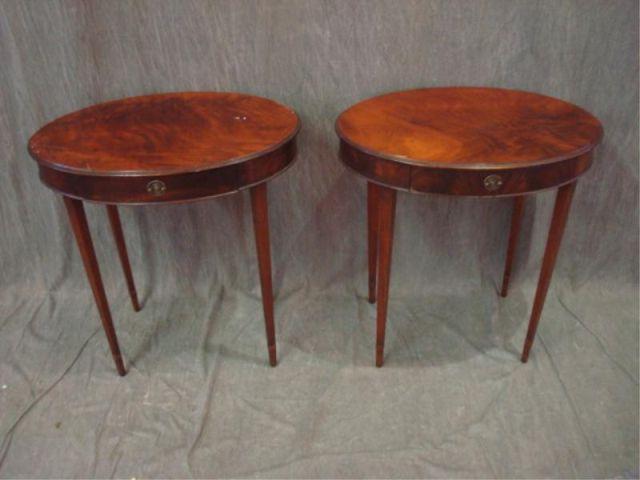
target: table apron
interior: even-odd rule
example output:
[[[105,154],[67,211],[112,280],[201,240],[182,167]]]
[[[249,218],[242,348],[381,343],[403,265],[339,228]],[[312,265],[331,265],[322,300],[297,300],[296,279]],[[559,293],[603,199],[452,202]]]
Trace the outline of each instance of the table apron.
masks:
[[[470,169],[466,170],[442,167],[422,167],[378,157],[361,151],[342,141],[340,148],[340,159],[349,167],[374,182],[396,189],[418,193],[431,193],[472,196],[507,196],[528,193],[543,190],[565,184],[570,182],[588,170],[592,162],[592,152],[572,158],[549,163],[524,167],[481,169]]]
[[[113,175],[107,176],[79,174],[54,169],[42,164],[39,167],[41,181],[50,188],[67,196],[95,202],[122,204],[176,203],[228,194],[268,180],[287,168],[294,160],[296,152],[295,138],[274,151],[253,159],[205,171],[165,175]]]

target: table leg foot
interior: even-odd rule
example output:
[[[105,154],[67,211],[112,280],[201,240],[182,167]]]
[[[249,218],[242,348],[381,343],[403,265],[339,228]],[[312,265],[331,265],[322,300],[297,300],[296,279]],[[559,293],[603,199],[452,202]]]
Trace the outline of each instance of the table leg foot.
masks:
[[[275,366],[277,363],[275,333],[274,312],[272,285],[268,216],[267,193],[266,182],[255,186],[250,189],[255,238],[258,261],[263,305],[269,360],[270,366]]]
[[[271,367],[273,367],[277,366],[277,362],[276,345],[274,344],[272,345],[268,345],[269,363]]]
[[[114,238],[117,248],[120,261],[125,278],[130,298],[132,303],[133,309],[137,312],[141,310],[133,277],[128,255],[125,241],[120,218],[116,205],[106,205],[109,220]]]
[[[394,227],[396,196],[396,190],[379,186],[378,191],[379,246],[378,269],[377,296],[378,303],[377,308],[376,356],[376,366],[381,368],[384,358],[384,348],[389,289]]]
[[[521,358],[522,363],[526,363],[533,343],[548,289],[557,257],[576,185],[575,181],[559,188],[557,194],[542,265],[529,324]]]
[[[124,376],[126,371],[120,350],[108,303],[106,297],[97,260],[93,246],[84,208],[83,203],[79,200],[64,196],[63,199],[84,266],[100,315],[102,323],[117,370],[120,376]]]
[[[376,302],[376,284],[378,253],[378,234],[379,230],[378,211],[378,186],[371,182],[367,182],[367,189],[368,245],[368,286],[369,290],[368,297],[368,301],[372,304]]]
[[[511,222],[506,259],[500,295],[503,297],[507,296],[513,261],[520,231],[525,196],[518,196],[514,198]]]

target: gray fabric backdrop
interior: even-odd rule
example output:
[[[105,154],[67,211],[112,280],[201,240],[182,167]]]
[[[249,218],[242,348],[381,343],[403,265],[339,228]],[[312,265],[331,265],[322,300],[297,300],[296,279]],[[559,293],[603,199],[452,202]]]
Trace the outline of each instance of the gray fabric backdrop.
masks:
[[[0,3],[0,423],[0,475],[4,477],[191,477],[446,477],[638,477],[638,3],[634,1],[43,1],[5,0]],[[510,201],[399,195],[386,362],[384,369],[373,368],[374,310],[365,300],[365,184],[339,164],[333,122],[340,111],[362,98],[397,89],[445,85],[490,85],[536,91],[575,102],[600,117],[606,130],[593,168],[579,183],[558,266],[530,363],[518,362],[550,216],[552,191],[529,198],[511,295],[502,301],[496,294],[505,255]],[[116,375],[60,200],[38,182],[36,166],[26,153],[27,138],[46,121],[92,103],[132,95],[177,90],[233,90],[269,97],[295,108],[302,120],[297,165],[270,184],[270,210],[280,366],[268,369],[249,205],[246,193],[189,205],[121,208],[133,269],[145,307],[139,315],[131,312],[103,207],[88,206],[88,215],[120,339],[131,373],[122,379]]]

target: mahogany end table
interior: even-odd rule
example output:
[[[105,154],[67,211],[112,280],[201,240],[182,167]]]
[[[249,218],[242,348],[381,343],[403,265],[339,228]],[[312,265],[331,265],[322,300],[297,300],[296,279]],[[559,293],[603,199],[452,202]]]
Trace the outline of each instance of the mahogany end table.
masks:
[[[40,178],[45,185],[62,195],[118,373],[122,376],[126,373],[86,219],[83,201],[105,204],[131,300],[136,311],[140,309],[116,204],[148,204],[185,202],[215,197],[246,189],[250,191],[270,365],[276,366],[276,351],[271,272],[266,182],[284,170],[293,162],[296,150],[295,138],[301,124],[294,111],[269,99],[236,93],[194,92],[140,96],[99,104],[62,117],[44,126],[29,141],[29,153],[38,162]]]
[[[558,189],[545,251],[521,360],[526,363],[533,342],[554,267],[578,177],[588,170],[592,161],[592,151],[604,135],[602,125],[595,117],[579,107],[557,99],[529,92],[492,88],[455,87],[451,88],[431,88],[391,93],[362,101],[343,112],[336,121],[336,131],[340,139],[340,156],[344,164],[368,180],[368,238],[369,302],[377,301],[376,366],[382,366],[383,362],[395,209],[397,191],[487,197],[514,196],[513,207],[501,296],[507,295],[510,274],[522,217],[525,195],[551,188]]]

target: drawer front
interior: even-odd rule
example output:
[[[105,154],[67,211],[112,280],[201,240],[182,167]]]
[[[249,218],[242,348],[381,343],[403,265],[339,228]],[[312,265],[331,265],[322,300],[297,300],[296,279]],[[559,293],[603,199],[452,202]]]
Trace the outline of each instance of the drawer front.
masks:
[[[482,196],[497,196],[522,194],[551,188],[570,182],[586,171],[591,165],[591,155],[587,154],[573,159],[563,160],[555,163],[524,168],[515,168],[499,170],[468,170],[438,169],[413,167],[410,191],[421,193],[435,193],[455,195]]]

